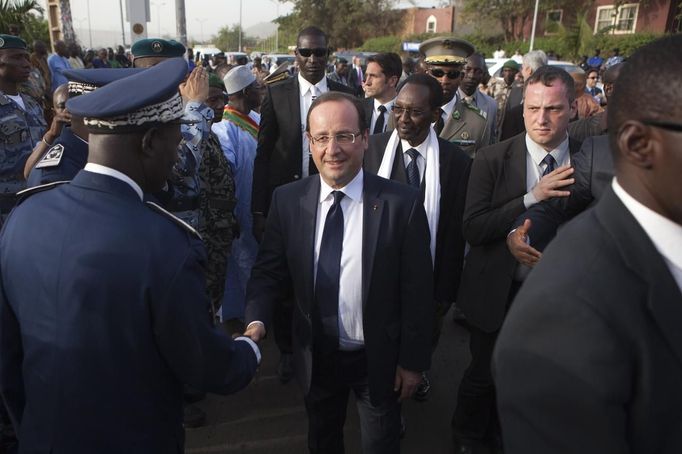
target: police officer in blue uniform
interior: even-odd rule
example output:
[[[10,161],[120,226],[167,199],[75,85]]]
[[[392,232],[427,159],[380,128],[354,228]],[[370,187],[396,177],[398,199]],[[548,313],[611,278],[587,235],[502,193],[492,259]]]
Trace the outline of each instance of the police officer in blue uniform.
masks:
[[[54,142],[52,147],[40,149],[37,146],[29,160],[30,161],[37,152],[41,154],[29,174],[27,180],[27,188],[59,181],[69,181],[86,165],[88,154],[88,131],[80,117],[71,115],[71,124],[64,127],[60,135]],[[142,71],[142,69],[126,68],[104,68],[100,69],[80,69],[64,70],[63,74],[68,78],[68,93],[70,98],[91,92],[109,83]]]
[[[73,114],[82,117],[90,133],[88,164],[70,183],[50,184],[25,191],[0,234],[0,389],[17,431],[20,452],[90,453],[183,453],[184,433],[182,422],[182,383],[210,392],[229,393],[245,387],[253,377],[261,357],[257,346],[247,337],[233,340],[212,322],[203,272],[205,254],[199,237],[192,228],[154,204],[143,201],[143,194],[161,189],[177,157],[183,106],[176,88],[188,70],[184,59],[173,59],[69,101],[66,105]]]
[[[36,144],[41,140],[46,129],[46,125],[42,109],[34,99],[27,95],[19,93],[18,86],[29,78],[31,67],[26,44],[23,40],[15,36],[0,34],[0,220],[4,219],[15,204],[17,192],[25,188],[25,182],[23,176],[24,163]]]

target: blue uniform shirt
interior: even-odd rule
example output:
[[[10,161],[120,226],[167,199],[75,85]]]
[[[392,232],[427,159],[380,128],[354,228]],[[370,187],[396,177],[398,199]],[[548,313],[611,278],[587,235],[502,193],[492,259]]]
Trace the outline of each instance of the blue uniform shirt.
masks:
[[[23,169],[27,158],[45,133],[46,124],[41,107],[30,97],[24,94],[20,94],[25,106],[25,110],[3,93],[0,91],[0,193],[15,193],[25,188],[25,182],[23,178]]]
[[[84,168],[88,157],[88,143],[73,133],[72,129],[66,125],[62,130],[60,135],[45,155],[34,167],[31,171],[27,180],[27,187],[32,187],[44,184],[60,181],[67,181],[72,180],[77,173]]]

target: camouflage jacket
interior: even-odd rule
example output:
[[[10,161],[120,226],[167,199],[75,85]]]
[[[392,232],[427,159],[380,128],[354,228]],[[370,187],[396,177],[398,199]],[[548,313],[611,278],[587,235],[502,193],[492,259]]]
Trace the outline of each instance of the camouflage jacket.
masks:
[[[0,92],[0,193],[14,193],[25,188],[25,182],[23,176],[23,167],[28,156],[44,134],[47,126],[44,118],[42,109],[34,99],[27,95],[21,94],[26,110],[20,107],[4,93]]]
[[[222,152],[218,138],[214,133],[210,133],[204,147],[203,156],[199,168],[199,231],[202,236],[208,257],[206,278],[209,297],[216,312],[220,307],[223,297],[226,275],[227,259],[231,248],[236,222],[234,211],[236,205],[234,177],[228,161]]]

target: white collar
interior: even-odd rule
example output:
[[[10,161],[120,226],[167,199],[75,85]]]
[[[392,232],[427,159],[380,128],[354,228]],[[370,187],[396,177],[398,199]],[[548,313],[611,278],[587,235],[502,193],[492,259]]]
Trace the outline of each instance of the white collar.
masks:
[[[309,89],[314,85],[302,77],[299,72],[298,77],[299,86],[300,90],[300,94],[302,97],[311,90]],[[328,90],[326,77],[323,77],[320,81],[314,84],[318,89],[320,93],[326,93]]]
[[[83,169],[93,173],[105,175],[115,178],[128,184],[136,192],[142,202],[143,198],[143,194],[142,190],[139,185],[128,176],[121,172],[112,168],[98,164],[88,162]]]
[[[526,132],[525,139],[526,147],[532,159],[536,166],[539,166],[548,153],[543,147],[532,140]],[[549,152],[554,158],[558,166],[563,164],[560,164],[564,162],[569,149],[569,145],[568,134],[566,138],[560,143],[558,147]]]
[[[452,114],[454,107],[457,102],[459,97],[460,96],[457,92],[449,102],[442,106],[442,110],[446,113],[447,118],[449,118]]]
[[[429,136],[427,135],[426,139],[421,143],[419,145],[415,146],[410,145],[408,141],[401,139],[400,141],[403,153],[405,153],[411,148],[416,150],[421,155],[424,160],[426,160],[427,153],[427,149],[429,145]]]
[[[682,225],[678,224],[656,212],[652,210],[627,193],[625,189],[618,183],[616,177],[612,181],[612,188],[616,194],[647,234],[661,255],[662,255],[676,267],[682,270]]]
[[[395,101],[395,98],[394,98],[387,102],[383,104],[375,98],[374,99],[374,111],[378,114],[379,112],[378,107],[382,105],[386,108],[386,112],[390,114]]]
[[[344,193],[346,197],[347,197],[354,201],[361,201],[362,197],[364,177],[362,167],[356,175],[347,185],[339,189],[335,189],[328,185],[320,174],[320,195],[319,202],[321,203],[327,199],[333,191],[339,191]]]

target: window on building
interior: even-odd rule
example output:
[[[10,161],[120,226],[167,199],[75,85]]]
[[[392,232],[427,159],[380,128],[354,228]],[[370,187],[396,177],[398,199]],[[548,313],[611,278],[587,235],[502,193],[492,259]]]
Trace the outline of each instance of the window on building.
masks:
[[[550,35],[558,33],[562,22],[563,10],[559,9],[557,10],[553,10],[547,11],[546,15],[545,26],[545,34]]]
[[[426,26],[426,32],[429,33],[436,33],[437,29],[437,21],[436,16],[432,15],[427,19]]]
[[[614,5],[602,6],[597,8],[597,12],[594,32],[604,31],[616,34],[626,34],[635,32],[639,4],[627,4],[621,5],[617,10]]]

